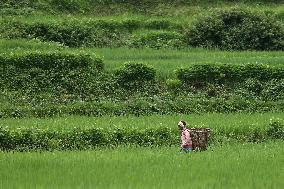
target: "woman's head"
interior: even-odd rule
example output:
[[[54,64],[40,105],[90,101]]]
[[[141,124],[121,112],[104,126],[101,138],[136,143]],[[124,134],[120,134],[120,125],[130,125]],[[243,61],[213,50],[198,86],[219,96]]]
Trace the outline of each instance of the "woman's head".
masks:
[[[186,127],[186,122],[182,120],[178,122],[178,127],[181,131],[182,130]]]

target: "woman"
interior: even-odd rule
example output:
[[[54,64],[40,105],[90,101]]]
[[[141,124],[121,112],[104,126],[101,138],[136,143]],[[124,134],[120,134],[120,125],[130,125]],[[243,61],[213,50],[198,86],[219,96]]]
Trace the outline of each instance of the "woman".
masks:
[[[181,143],[182,141],[181,147],[181,151],[183,151],[187,153],[192,151],[192,141],[190,136],[190,132],[186,127],[186,122],[181,120],[181,121],[178,122],[178,127],[181,132]]]

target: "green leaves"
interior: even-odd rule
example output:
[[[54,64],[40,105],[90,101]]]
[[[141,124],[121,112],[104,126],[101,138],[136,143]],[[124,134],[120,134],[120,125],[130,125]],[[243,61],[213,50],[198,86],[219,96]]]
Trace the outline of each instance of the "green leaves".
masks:
[[[55,52],[37,52],[18,54],[4,54],[0,55],[1,81],[3,82],[4,88],[11,89],[18,91],[29,91],[38,94],[43,91],[48,92],[60,92],[65,91],[71,93],[84,93],[84,91],[89,90],[94,84],[93,80],[99,77],[103,68],[103,63],[101,59],[96,57],[91,57],[89,54],[79,53]]]
[[[19,69],[27,69],[38,68],[46,70],[52,69],[61,70],[81,68],[91,68],[101,70],[103,66],[102,60],[99,58],[91,58],[90,54],[84,53],[75,53],[59,52],[55,51],[53,52],[29,52],[10,54],[1,54],[0,57],[1,67],[9,67],[13,66]]]
[[[143,86],[147,85],[154,82],[156,77],[156,70],[153,68],[147,65],[140,63],[134,63],[128,62],[130,63],[125,63],[123,67],[117,70],[116,69],[115,75],[117,83],[122,87],[126,89],[143,89]]]
[[[69,47],[119,47],[123,46],[136,47],[167,48],[180,48],[185,47],[185,42],[184,37],[180,32],[173,32],[176,30],[181,30],[181,26],[174,23],[168,20],[159,20],[155,19],[147,21],[142,21],[138,19],[108,20],[86,19],[81,20],[74,18],[53,23],[52,21],[48,22],[41,22],[39,21],[31,23],[27,23],[19,21],[15,21],[5,20],[1,21],[2,28],[0,28],[0,36],[10,39],[11,38],[40,39],[41,41],[56,42]],[[155,32],[150,30],[149,34],[140,36],[132,33],[137,30],[146,29],[156,29],[160,29]],[[175,30],[173,31],[159,31],[162,29]]]
[[[50,128],[39,129],[35,128],[24,128],[12,129],[0,127],[0,150],[17,150],[21,151],[34,150],[76,150],[93,149],[99,147],[109,147],[121,145],[153,146],[171,146],[173,145],[178,146],[180,142],[180,133],[175,129],[166,127],[162,127],[142,129],[120,128],[111,127],[103,129],[101,128],[75,128],[59,130]],[[212,131],[209,138],[209,143],[212,144],[227,142],[231,140],[241,142],[261,142],[270,139],[283,139],[284,133],[283,126],[283,122],[277,121],[272,121],[265,129],[261,129],[253,125],[249,125],[246,127],[225,129],[227,128],[217,129]],[[192,136],[195,140],[202,140],[197,135],[193,133]],[[196,126],[194,127],[198,128],[200,127]]]
[[[275,79],[280,79],[284,78],[284,69],[282,66],[276,67],[278,66],[272,67],[260,64],[245,64],[241,65],[221,64],[198,64],[190,66],[189,68],[182,68],[177,70],[176,73],[178,79],[185,83],[193,83],[198,82],[205,83],[210,82],[208,83],[215,82],[223,84],[230,82],[241,82],[247,79],[256,79],[261,81],[265,81]]]
[[[283,50],[284,48],[283,44],[284,38],[284,30],[283,25],[275,21],[275,19],[271,17],[267,17],[266,15],[259,13],[252,12],[244,9],[235,9],[223,10],[219,11],[198,19],[191,29],[187,33],[187,38],[189,45],[213,48],[219,48],[229,50],[249,50],[247,49],[256,50]]]
[[[284,124],[279,121],[281,120],[271,120],[270,126],[269,127],[267,131],[267,135],[273,139],[284,139]]]
[[[162,146],[160,145],[168,146],[179,143],[176,132],[169,128],[163,128],[139,130],[113,128],[115,129],[103,129],[99,128],[81,129],[75,128],[72,130],[68,130],[58,131],[46,128],[47,129],[30,129],[24,128],[13,130],[8,130],[10,129],[0,127],[0,150],[18,150],[22,151],[33,150],[61,150],[90,149],[98,147],[108,147],[120,145],[124,145],[153,146]]]

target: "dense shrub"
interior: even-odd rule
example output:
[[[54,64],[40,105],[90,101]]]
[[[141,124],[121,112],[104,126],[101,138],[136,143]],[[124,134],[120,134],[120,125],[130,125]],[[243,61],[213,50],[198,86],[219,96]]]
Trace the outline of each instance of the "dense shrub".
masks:
[[[177,91],[182,90],[182,84],[180,80],[174,79],[169,79],[167,80],[166,81],[166,85],[168,90],[174,92],[179,92]]]
[[[1,9],[3,7],[7,8],[12,7],[16,7],[18,8],[28,6],[32,6],[33,4],[38,2],[38,0],[2,0],[0,5]]]
[[[282,25],[275,21],[272,17],[268,17],[264,15],[240,9],[232,9],[230,10],[224,10],[216,12],[203,18],[200,18],[187,33],[187,39],[189,44],[193,46],[214,47],[224,49],[244,50],[248,49],[261,50],[284,50],[284,29]]]
[[[41,102],[33,105],[25,104],[25,106],[6,106],[0,108],[0,118],[4,118],[13,117],[17,118],[26,117],[48,117],[70,115],[100,116],[105,115],[115,116],[122,115],[133,115],[138,116],[143,115],[162,114],[160,115],[169,114],[177,114],[175,113],[184,114],[196,113],[217,112],[223,113],[240,112],[253,112],[282,111],[284,110],[284,101],[277,101],[275,102],[271,101],[251,100],[238,97],[224,98],[220,97],[212,98],[200,98],[179,96],[172,100],[170,99],[162,100],[164,99],[155,99],[151,95],[150,99],[134,98],[130,100],[120,101],[103,101],[93,102],[88,102],[86,101],[74,103],[70,102],[66,104],[64,103]],[[61,98],[64,98],[63,94]]]
[[[100,47],[110,47],[121,46],[126,35],[122,28],[120,30],[121,24],[119,23],[103,21],[91,22],[84,23],[80,23],[75,22],[68,22],[64,24],[63,23],[57,24],[46,24],[36,23],[26,28],[25,33],[29,36],[27,37],[37,38],[41,39],[45,41],[53,41],[58,42],[71,47],[87,46]]]
[[[21,151],[38,150],[73,150],[77,149],[81,150],[86,149],[93,149],[99,147],[113,147],[119,145],[155,146],[171,146],[173,145],[178,146],[180,139],[177,129],[166,127],[162,127],[142,129],[119,128],[113,127],[111,129],[91,128],[84,129],[79,127],[77,128],[60,130],[49,128],[40,129],[38,128],[23,128],[11,129],[3,127],[0,127],[0,150],[4,151],[15,150]],[[211,132],[209,144],[223,142],[227,142],[231,140],[243,142],[261,142],[270,139],[283,139],[283,125],[279,122],[273,122],[266,129],[262,129],[254,127],[252,129],[249,124],[246,128],[238,129],[240,128],[224,129],[216,129]]]
[[[16,8],[18,9],[12,8],[2,8],[0,12],[0,15],[4,16],[11,15],[9,16],[14,15],[30,16],[34,14],[35,10],[33,8],[29,8],[29,7],[27,8]]]
[[[275,139],[284,139],[284,125],[279,121],[281,120],[272,120],[272,122],[271,122],[269,127],[267,131],[267,135],[272,138]]]
[[[36,38],[45,41],[52,41],[57,42],[70,47],[88,46],[97,47],[111,47],[120,46],[124,45],[125,38],[130,35],[129,33],[136,27],[135,24],[124,21],[123,22],[108,20],[110,21],[100,20],[86,20],[82,21],[74,19],[70,19],[72,20],[61,21],[57,23],[40,23],[42,22],[29,23],[29,24],[16,21],[5,20],[1,22],[0,34],[2,38],[23,38],[32,39]]]
[[[77,0],[51,0],[50,3],[51,5],[60,11],[75,12],[79,12],[80,10],[80,4],[84,2]]]
[[[58,52],[27,52],[23,53],[3,54],[0,55],[0,59],[1,67],[14,67],[20,69],[25,69],[38,68],[46,70],[52,69],[61,70],[80,68],[91,68],[99,70],[103,70],[103,63],[100,58],[92,57],[88,54],[84,53],[78,53]]]
[[[275,100],[284,99],[284,79],[273,79],[265,83],[264,87],[263,85],[263,91],[262,89],[261,96],[266,100]]]
[[[241,82],[249,79],[253,79],[261,81],[266,81],[274,79],[284,79],[284,67],[280,66],[281,67],[272,67],[263,65],[255,64],[234,65],[226,64],[197,64],[191,66],[188,68],[183,68],[176,70],[176,74],[178,79],[185,83],[192,85],[201,86],[208,82],[219,83]]]
[[[97,94],[94,90],[98,87],[96,79],[99,80],[102,74],[103,64],[101,58],[91,57],[89,54],[60,52],[33,52],[35,53],[12,54],[9,55],[5,54],[0,55],[0,69],[1,77],[0,85],[2,89],[6,89],[12,91],[25,91],[34,94],[40,94],[44,92],[55,93],[57,94],[72,93],[83,95],[90,95],[90,93]]]
[[[31,150],[61,150],[84,149],[90,149],[103,146],[106,147],[129,144],[141,146],[159,146],[164,145],[169,146],[178,143],[177,132],[169,128],[162,128],[139,130],[115,128],[111,130],[102,129],[100,128],[80,129],[76,128],[71,130],[59,131],[48,129],[33,129],[23,128],[15,130],[9,130],[9,129],[0,127],[0,150],[18,150],[22,151]]]
[[[1,38],[10,39],[27,38],[27,34],[25,33],[26,25],[20,22],[13,21],[9,19],[4,19],[0,21],[0,26],[1,24],[0,31],[0,36]]]
[[[244,84],[244,88],[251,92],[255,93],[256,95],[260,95],[260,94],[263,89],[263,83],[258,80],[259,79],[251,78],[247,78],[249,79],[245,80]]]
[[[156,73],[155,69],[147,65],[140,63],[134,63],[128,62],[130,63],[125,63],[123,67],[117,70],[116,69],[115,75],[117,83],[121,86],[127,89],[136,89],[143,88],[143,86],[154,82],[155,81]]]
[[[90,37],[90,30],[89,28],[85,28],[73,26],[72,25],[66,26],[62,24],[63,25],[54,25],[43,23],[36,23],[32,25],[26,25],[25,30],[26,35],[28,35],[24,37],[31,38],[37,38],[43,41],[51,41],[58,42],[64,45],[71,47],[77,47],[82,45],[83,44],[87,43]]]
[[[118,47],[123,46],[144,47],[144,46],[156,48],[168,47],[171,48],[178,48],[185,47],[184,38],[180,33],[174,32],[151,32],[145,35],[139,36],[136,35],[132,36],[132,32],[138,29],[141,29],[145,27],[151,27],[148,22],[143,23],[141,20],[137,19],[111,20],[103,20],[85,19],[81,20],[74,18],[56,22],[39,22],[27,23],[5,19],[1,21],[0,37],[9,39],[16,38],[39,39],[43,41],[51,41],[60,43],[66,46],[73,47],[87,46],[88,47]],[[165,20],[164,23],[171,23]]]

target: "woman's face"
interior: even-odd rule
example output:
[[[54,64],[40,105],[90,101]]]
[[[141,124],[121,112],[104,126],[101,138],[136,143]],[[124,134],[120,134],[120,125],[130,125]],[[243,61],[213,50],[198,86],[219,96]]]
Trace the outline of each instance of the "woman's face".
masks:
[[[184,126],[183,122],[179,121],[178,123],[178,127],[181,131],[184,127]]]

